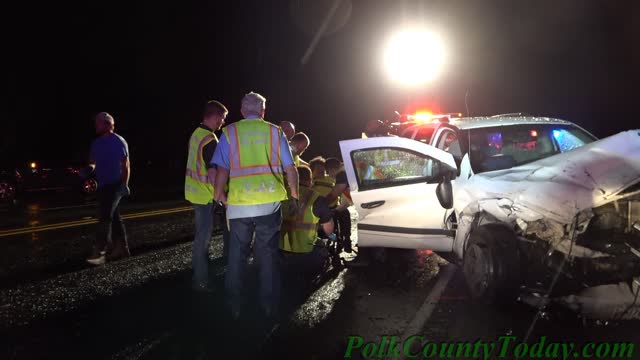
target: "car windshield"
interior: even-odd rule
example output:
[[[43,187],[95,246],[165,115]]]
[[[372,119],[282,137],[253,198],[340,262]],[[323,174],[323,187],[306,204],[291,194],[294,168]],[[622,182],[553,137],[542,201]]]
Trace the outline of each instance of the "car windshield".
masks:
[[[579,128],[571,125],[546,125],[525,124],[517,125],[471,129],[468,141],[462,141],[464,147],[471,146],[470,157],[472,167],[475,173],[506,169],[542,159],[560,153],[566,152],[597,140],[592,136]],[[463,131],[463,140],[469,136],[468,131]]]

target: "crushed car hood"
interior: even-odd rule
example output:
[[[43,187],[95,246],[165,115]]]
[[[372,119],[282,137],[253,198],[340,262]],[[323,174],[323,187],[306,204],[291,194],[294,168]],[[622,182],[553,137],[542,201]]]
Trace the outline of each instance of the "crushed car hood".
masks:
[[[552,218],[563,223],[569,223],[575,214],[585,209],[597,207],[619,198],[622,191],[640,181],[640,130],[629,130],[591,143],[565,153],[559,154],[524,165],[508,169],[478,174],[463,182],[466,186],[460,186],[460,203],[455,205],[463,208],[472,203],[476,203],[491,199],[503,201],[493,202],[512,215],[516,215],[526,221],[535,220],[541,216]]]

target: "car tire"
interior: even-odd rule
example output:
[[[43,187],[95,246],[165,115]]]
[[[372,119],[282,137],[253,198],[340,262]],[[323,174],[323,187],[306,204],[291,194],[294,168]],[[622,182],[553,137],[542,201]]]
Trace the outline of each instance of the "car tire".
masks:
[[[85,179],[82,183],[82,192],[86,195],[93,195],[97,190],[98,185],[97,181],[93,178],[87,178],[89,179]]]
[[[471,298],[484,304],[504,304],[513,303],[517,296],[517,291],[520,284],[521,274],[519,255],[516,237],[512,230],[500,225],[486,225],[478,228],[471,233],[465,251],[463,261],[463,272]]]

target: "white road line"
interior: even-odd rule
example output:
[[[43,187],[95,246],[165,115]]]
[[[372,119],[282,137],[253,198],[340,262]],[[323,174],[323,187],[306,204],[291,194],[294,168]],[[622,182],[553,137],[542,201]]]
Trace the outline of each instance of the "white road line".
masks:
[[[437,281],[428,295],[420,309],[415,314],[412,321],[405,329],[401,338],[403,340],[405,340],[411,336],[415,335],[419,335],[422,331],[426,323],[429,319],[447,285],[457,270],[457,266],[453,264],[449,264],[442,267]],[[404,353],[401,353],[400,359],[405,359]]]

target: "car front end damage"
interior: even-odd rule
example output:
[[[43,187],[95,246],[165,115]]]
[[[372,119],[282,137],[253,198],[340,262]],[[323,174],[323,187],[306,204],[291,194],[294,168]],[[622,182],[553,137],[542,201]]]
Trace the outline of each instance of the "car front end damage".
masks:
[[[458,223],[455,250],[465,261],[465,273],[481,295],[489,289],[503,289],[517,286],[517,292],[522,301],[534,306],[561,304],[588,318],[609,320],[640,319],[640,131],[634,130],[621,133],[592,143],[577,149],[514,168],[475,175],[457,185],[456,204]],[[480,233],[486,238],[491,232],[478,232],[478,228],[486,228],[492,226],[496,244],[512,241],[516,244],[513,249],[503,246],[485,256],[484,261],[477,260],[479,250],[495,245],[474,235]],[[495,232],[496,226],[507,228],[509,232]],[[473,273],[478,271],[487,273],[481,276]],[[503,282],[497,286],[490,282]],[[502,273],[518,273],[514,276]]]

